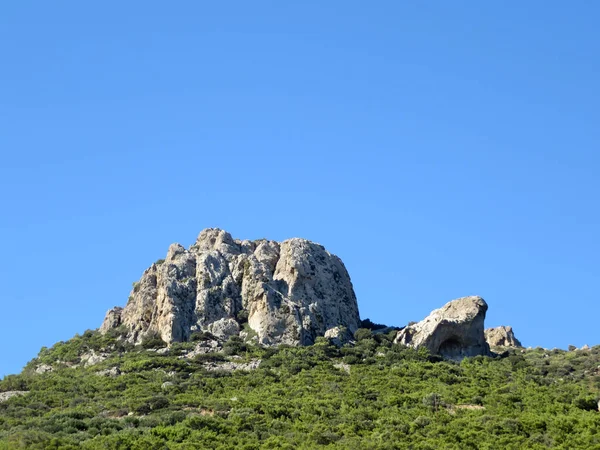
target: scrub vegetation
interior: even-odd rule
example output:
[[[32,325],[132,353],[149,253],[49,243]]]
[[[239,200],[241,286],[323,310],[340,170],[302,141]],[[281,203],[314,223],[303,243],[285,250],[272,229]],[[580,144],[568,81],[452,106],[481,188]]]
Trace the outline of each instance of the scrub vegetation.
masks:
[[[0,383],[0,391],[28,391],[0,403],[0,449],[218,449],[485,449],[600,449],[600,414],[596,408],[600,386],[600,345],[588,350],[511,350],[500,357],[473,357],[460,362],[444,361],[423,351],[392,344],[393,333],[373,334],[370,330],[360,329],[355,344],[337,348],[321,337],[310,347],[261,348],[233,338],[218,352],[190,357],[186,354],[211,336],[199,332],[191,342],[174,344],[167,350],[156,335],[136,347],[125,341],[118,329],[104,336],[93,330],[43,351],[18,375],[6,376]],[[110,356],[97,364],[85,367],[82,357],[92,351]],[[233,365],[259,361],[255,370],[231,370]],[[51,365],[54,370],[37,374],[39,365]]]

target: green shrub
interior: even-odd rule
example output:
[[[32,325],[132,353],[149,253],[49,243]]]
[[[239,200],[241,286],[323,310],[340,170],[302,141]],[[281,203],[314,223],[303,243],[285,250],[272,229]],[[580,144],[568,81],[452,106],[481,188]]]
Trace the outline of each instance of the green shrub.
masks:
[[[239,355],[247,351],[248,347],[244,341],[238,336],[231,336],[225,343],[223,346],[223,354],[230,356],[235,355]]]
[[[359,342],[363,340],[372,338],[373,334],[371,330],[366,328],[359,328],[354,334],[354,339]]]
[[[160,336],[156,333],[151,333],[143,337],[141,344],[141,346],[145,349],[163,348],[167,345]]]

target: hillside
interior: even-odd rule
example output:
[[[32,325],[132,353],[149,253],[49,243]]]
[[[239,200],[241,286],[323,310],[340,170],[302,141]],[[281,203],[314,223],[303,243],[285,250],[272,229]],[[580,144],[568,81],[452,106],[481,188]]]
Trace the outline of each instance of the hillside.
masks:
[[[376,334],[365,328],[356,332],[357,342],[339,348],[320,337],[313,346],[266,348],[242,342],[239,337],[232,337],[221,346],[207,333],[196,333],[190,342],[173,344],[168,350],[160,339],[150,338],[135,346],[121,338],[127,331],[121,328],[103,335],[93,330],[41,351],[20,375],[9,376],[0,382],[0,391],[24,391],[0,403],[0,449],[138,449],[257,448],[424,449],[491,449],[600,448],[600,415],[596,409],[600,382],[600,347],[571,351],[535,349],[527,350],[511,349],[502,357],[479,356],[455,362],[429,355],[425,348],[415,349],[391,343],[395,332]]]
[[[318,244],[303,239],[242,241],[219,229],[205,229],[188,249],[176,243],[170,246],[165,258],[154,262],[133,285],[126,305],[109,310],[100,328],[44,349],[18,374],[0,380],[0,449],[112,449],[116,450],[312,448],[367,449],[569,449],[600,448],[598,401],[600,389],[600,347],[564,350],[523,349],[510,326],[484,329],[488,303],[478,295],[453,299],[421,320],[397,329],[360,319],[354,288],[342,261]]]

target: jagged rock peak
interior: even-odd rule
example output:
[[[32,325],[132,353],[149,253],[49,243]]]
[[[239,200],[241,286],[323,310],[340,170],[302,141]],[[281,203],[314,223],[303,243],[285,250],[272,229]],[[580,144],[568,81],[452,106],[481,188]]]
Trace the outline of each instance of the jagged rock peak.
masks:
[[[432,311],[429,316],[420,322],[408,326],[399,331],[395,339],[396,343],[414,347],[425,347],[433,354],[438,354],[449,359],[461,359],[468,356],[489,355],[490,351],[484,335],[484,320],[488,306],[484,299],[478,296],[470,296],[453,300],[439,309]]]
[[[187,340],[194,331],[208,331],[220,338],[238,334],[247,338],[253,338],[263,345],[281,344],[300,345],[312,344],[317,336],[323,336],[332,328],[343,327],[353,334],[360,322],[356,298],[348,272],[340,259],[326,251],[324,247],[304,239],[295,238],[280,242],[263,239],[254,241],[236,240],[223,229],[210,228],[202,231],[193,245],[186,249],[178,243],[169,247],[166,258],[151,265],[144,273],[131,292],[127,305],[123,308],[116,307],[108,312],[100,330],[104,332],[120,326],[126,326],[131,340],[139,341],[146,335],[156,333],[167,342]]]
[[[518,348],[522,347],[521,343],[515,336],[513,330],[511,326],[498,326],[500,327],[490,328],[485,330],[485,336],[486,340],[490,347],[513,347]]]

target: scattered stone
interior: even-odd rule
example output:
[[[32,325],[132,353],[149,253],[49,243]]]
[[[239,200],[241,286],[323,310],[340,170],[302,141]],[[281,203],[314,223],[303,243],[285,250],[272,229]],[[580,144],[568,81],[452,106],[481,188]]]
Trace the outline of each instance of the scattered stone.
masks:
[[[146,270],[131,292],[130,299],[125,308],[115,308],[109,311],[100,329],[102,333],[124,324],[129,331],[128,340],[139,343],[146,334],[158,333],[165,342],[186,341],[194,330],[209,331],[221,339],[240,334],[240,323],[247,321],[261,345],[287,344],[292,345],[311,345],[317,336],[324,336],[327,331],[336,327],[345,327],[352,335],[360,324],[356,298],[349,275],[340,259],[328,252],[321,245],[302,239],[290,239],[280,243],[266,240],[248,241],[234,240],[229,233],[219,229],[208,229],[201,232],[195,244],[187,250],[179,244],[170,245],[164,264],[154,264]]]
[[[521,343],[515,336],[513,330],[511,326],[498,326],[500,327],[490,328],[485,330],[485,338],[490,347],[505,347],[520,348],[522,347]]]
[[[490,351],[484,335],[484,319],[488,307],[483,298],[476,296],[458,298],[448,303],[441,308],[433,311],[429,316],[420,322],[408,326],[399,331],[395,339],[395,343],[417,348],[425,347],[433,354],[438,354],[447,359],[460,360],[465,357],[481,355],[489,355]]]
[[[0,392],[0,403],[4,402],[13,397],[18,396],[24,395],[28,393],[28,391],[7,391],[5,392]]]
[[[235,371],[240,370],[247,371],[251,371],[256,369],[260,366],[261,360],[257,359],[258,360],[253,360],[246,363],[239,363],[231,361],[218,363],[212,362],[203,363],[203,367],[207,370],[212,371]]]
[[[167,390],[175,385],[173,382],[167,381],[168,382],[164,382],[161,386],[162,391],[163,390]]]
[[[121,373],[119,368],[117,367],[112,367],[110,368],[95,372],[95,374],[99,376],[116,377],[120,375]]]
[[[168,347],[164,347],[156,350],[156,353],[160,355],[165,355],[169,353],[169,349]]]
[[[186,358],[190,359],[195,358],[199,354],[203,354],[220,352],[222,350],[222,346],[219,341],[215,340],[206,340],[204,341],[200,341],[193,350],[180,357],[181,358]]]

